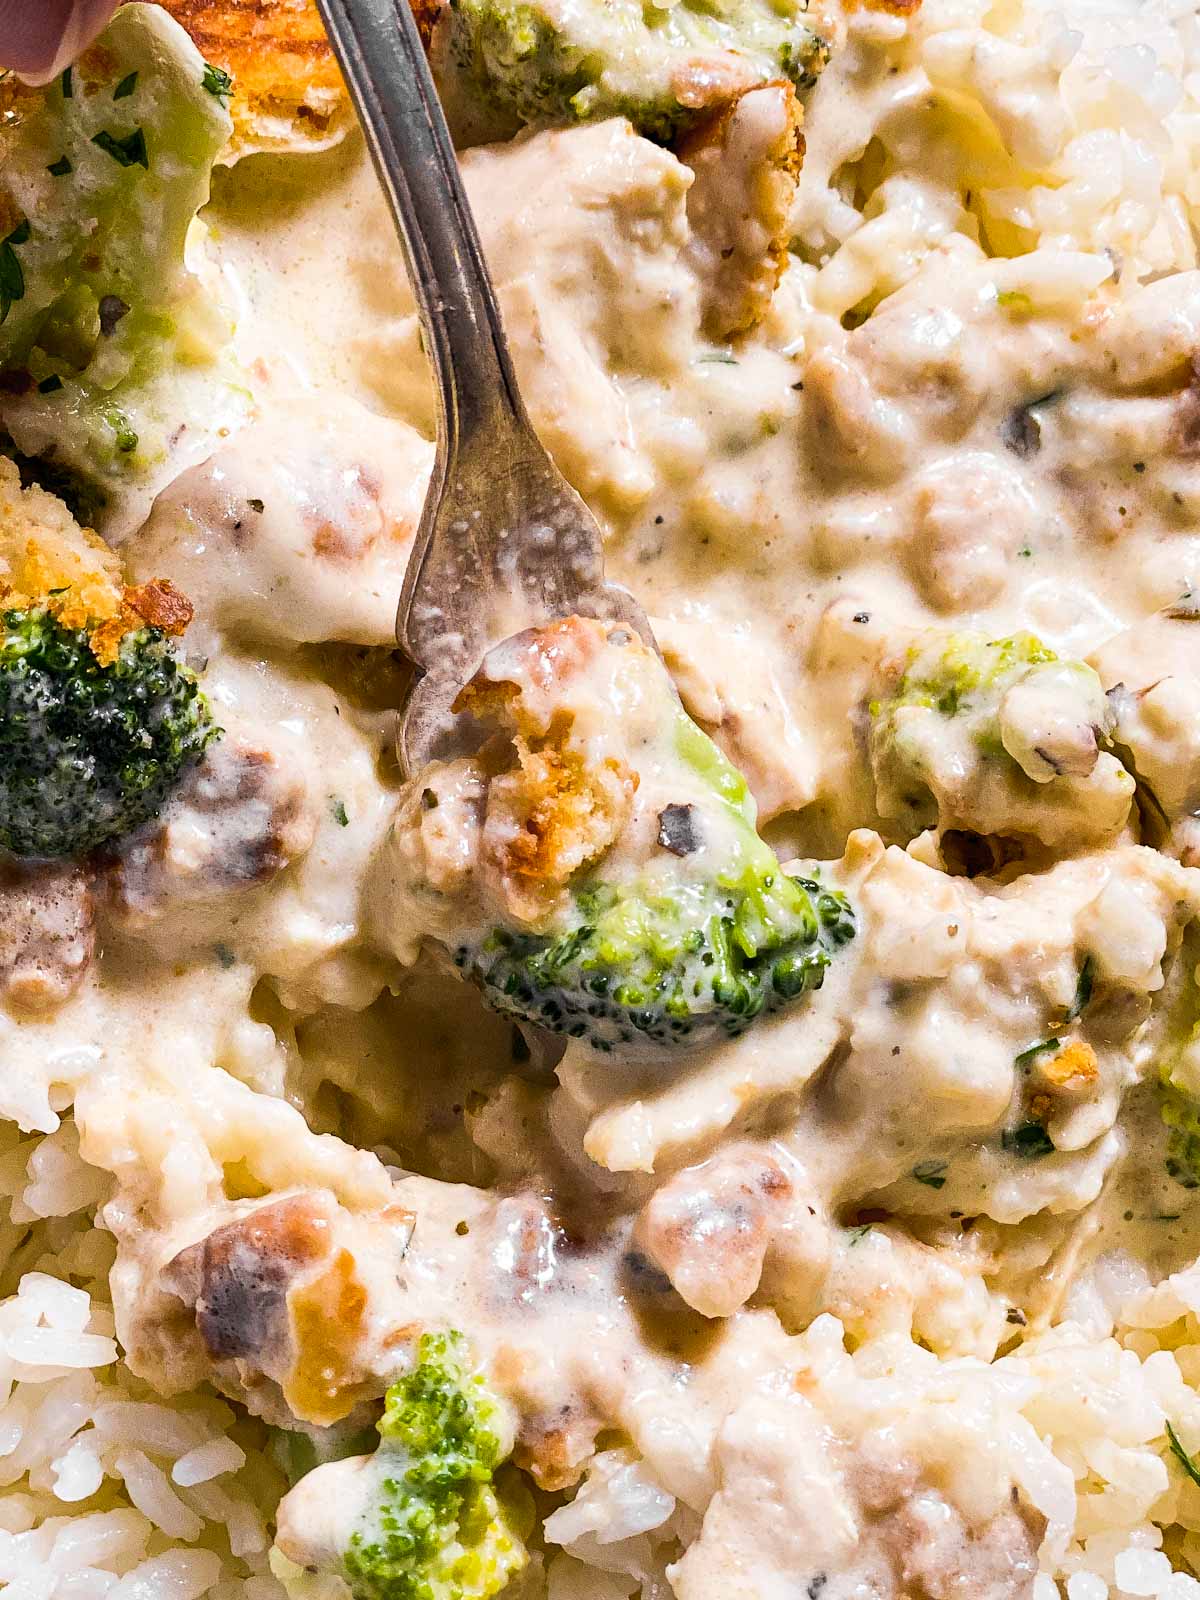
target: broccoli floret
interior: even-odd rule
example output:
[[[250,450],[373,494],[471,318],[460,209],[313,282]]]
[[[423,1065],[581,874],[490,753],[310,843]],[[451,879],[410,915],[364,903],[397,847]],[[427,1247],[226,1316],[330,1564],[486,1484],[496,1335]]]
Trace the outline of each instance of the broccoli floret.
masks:
[[[0,845],[19,857],[78,857],[111,839],[122,836],[156,814],[183,772],[198,761],[218,733],[195,674],[176,659],[167,637],[158,628],[140,628],[125,635],[112,662],[98,662],[88,630],[65,628],[48,609],[5,610],[0,648]]]
[[[756,829],[757,808],[743,776],[685,713],[661,658],[623,624],[571,617],[516,636],[493,649],[455,704],[485,730],[495,729],[477,755],[432,764],[415,776],[402,799],[376,879],[379,933],[403,960],[413,960],[423,940],[443,945],[495,1010],[583,1041],[604,1052],[700,1046],[742,1033],[756,1019],[821,987],[831,959],[855,934],[855,917],[847,897],[815,876],[788,874]]]
[[[887,702],[871,706],[874,717],[893,716],[901,707],[913,705],[932,708],[945,717],[956,717],[983,708],[991,711],[996,696],[1031,668],[1057,662],[1058,656],[1028,631],[994,641],[966,631],[942,635],[933,634],[920,641],[909,650],[905,672]]]
[[[741,1034],[757,1017],[822,986],[831,956],[855,935],[855,917],[846,896],[809,878],[788,876],[748,820],[739,867],[710,879],[675,883],[651,877],[618,887],[595,878],[581,885],[574,897],[574,927],[553,937],[495,928],[479,947],[460,946],[455,962],[480,980],[488,1003],[498,1011],[590,1043],[603,1052],[642,1040],[659,1045],[697,1044]],[[693,725],[690,738],[705,738]]]
[[[717,7],[688,0],[654,9],[634,0],[586,0],[573,7],[522,0],[453,0],[447,21],[451,54],[468,77],[502,110],[522,122],[572,122],[616,115],[625,116],[646,136],[666,143],[710,112],[753,87],[786,77],[799,89],[811,87],[829,56],[828,46],[805,22],[806,5],[799,0],[740,0]]]
[[[1160,1106],[1163,1121],[1168,1130],[1165,1165],[1166,1173],[1185,1189],[1200,1188],[1200,1105],[1166,1083],[1162,1088]]]
[[[279,1534],[282,1550],[308,1569],[335,1570],[347,1583],[355,1600],[485,1600],[499,1593],[527,1563],[527,1553],[517,1524],[517,1497],[496,1488],[496,1475],[505,1455],[499,1407],[481,1375],[471,1368],[464,1336],[452,1331],[422,1335],[415,1366],[388,1389],[375,1455],[317,1468],[279,1508]],[[319,1520],[343,1500],[334,1490],[335,1479],[353,1486],[359,1507],[353,1528],[330,1546]]]
[[[197,761],[218,732],[195,674],[175,657],[171,641],[191,620],[191,605],[167,582],[125,588],[115,554],[95,535],[77,525],[61,502],[37,487],[22,489],[16,465],[0,458],[0,847],[20,857],[57,858],[82,855],[153,817],[182,773]]]
[[[990,837],[1030,838],[1050,846],[1090,842],[1116,831],[1127,817],[1134,783],[1108,747],[1113,716],[1097,674],[1083,662],[1061,659],[1030,632],[992,641],[979,634],[931,631],[918,636],[905,653],[882,663],[886,690],[870,702],[870,755],[880,815],[901,820],[913,831],[932,826]]]
[[[454,952],[458,967],[481,983],[487,1001],[500,1012],[588,1042],[602,1052],[638,1044],[697,1045],[743,1032],[754,1019],[822,986],[832,954],[854,937],[854,915],[845,896],[809,877],[789,876],[756,830],[756,806],[743,777],[682,709],[663,664],[626,630],[575,619],[548,629],[507,661],[501,648],[483,669],[502,676],[467,691],[468,702],[511,726],[522,756],[515,812],[524,820],[508,860],[515,874],[524,868],[523,835],[537,833],[536,868],[557,883],[561,894],[551,919],[507,917],[460,941]],[[513,837],[503,776],[492,783],[490,808],[504,837]],[[502,677],[510,669],[527,687],[514,698]],[[539,702],[544,667],[556,680],[547,699]]]
[[[185,262],[185,242],[208,192],[211,167],[229,136],[231,121],[221,99],[205,86],[205,64],[184,30],[158,6],[134,3],[122,7],[96,45],[49,87],[23,96],[5,133],[0,185],[0,414],[19,451],[78,475],[94,487],[95,500],[135,523],[139,518],[119,505],[122,495],[141,505],[171,458],[177,467],[210,452],[212,439],[241,415],[248,401],[229,354],[231,327]]]
[[[1167,1129],[1165,1164],[1167,1174],[1185,1189],[1200,1188],[1200,984],[1196,981],[1200,959],[1200,930],[1194,924],[1185,933],[1181,947],[1168,978],[1168,996],[1164,1040],[1158,1059],[1158,1089],[1160,1114]]]

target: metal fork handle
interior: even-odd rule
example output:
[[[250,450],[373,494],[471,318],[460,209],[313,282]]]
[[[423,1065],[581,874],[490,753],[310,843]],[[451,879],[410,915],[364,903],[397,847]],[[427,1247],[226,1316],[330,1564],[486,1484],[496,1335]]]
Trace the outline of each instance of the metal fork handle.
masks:
[[[621,619],[655,648],[649,624],[630,594],[605,583],[602,536],[596,521],[551,461],[531,425],[520,396],[497,305],[451,141],[408,0],[317,0],[352,95],[402,241],[438,395],[438,451],[399,602],[397,641],[425,675],[407,706],[400,737],[401,760],[409,772],[418,769],[453,727],[452,702],[491,645],[523,628],[572,613]]]
[[[400,232],[438,395],[442,475],[463,444],[482,429],[507,425],[528,428],[498,309],[452,145],[420,36],[407,0],[317,0],[330,38],[352,91],[375,166]]]

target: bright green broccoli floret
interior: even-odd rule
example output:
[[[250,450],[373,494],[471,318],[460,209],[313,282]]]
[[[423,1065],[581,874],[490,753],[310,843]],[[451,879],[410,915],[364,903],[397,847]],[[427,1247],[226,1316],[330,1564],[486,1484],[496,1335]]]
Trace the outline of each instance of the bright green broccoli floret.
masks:
[[[1160,1107],[1163,1120],[1168,1129],[1165,1166],[1168,1175],[1183,1187],[1189,1189],[1200,1188],[1200,1105],[1166,1083],[1162,1089]]]
[[[658,1044],[695,1044],[742,1033],[755,1018],[821,986],[832,955],[855,935],[854,915],[845,896],[809,878],[790,877],[756,830],[756,810],[743,777],[679,707],[674,716],[675,749],[685,765],[706,786],[713,811],[724,819],[726,836],[716,873],[693,874],[683,863],[618,886],[593,873],[578,883],[572,898],[571,927],[552,936],[496,929],[477,947],[459,947],[455,962],[481,980],[490,1005],[515,1017],[589,1042],[603,1052],[641,1039]]]
[[[222,101],[204,86],[205,64],[184,30],[158,6],[134,3],[122,7],[94,49],[39,96],[19,102],[16,123],[7,131],[0,183],[0,367],[5,379],[0,407],[5,427],[26,457],[43,457],[93,483],[102,501],[139,484],[172,457],[206,455],[216,430],[231,423],[245,408],[246,396],[229,363],[230,327],[185,261],[185,244],[198,210],[207,198],[212,165],[230,135],[231,121]]]
[[[998,693],[1032,667],[1054,662],[1059,658],[1031,633],[1026,632],[993,641],[971,633],[951,633],[938,641],[936,650],[914,646],[906,669],[893,694],[871,705],[872,717],[886,719],[905,706],[930,707],[946,717],[955,717],[979,708],[981,700],[989,710]]]
[[[1071,848],[1113,834],[1127,818],[1134,782],[1108,747],[1114,718],[1097,673],[1083,661],[1060,658],[1029,632],[992,640],[981,634],[930,630],[917,636],[904,655],[885,659],[880,670],[886,690],[870,700],[869,750],[879,815],[904,821],[910,831],[936,826],[940,833],[1031,842],[1048,848]]]
[[[388,1389],[384,1415],[379,1424],[380,1444],[372,1463],[374,1490],[343,1555],[343,1574],[356,1600],[484,1600],[499,1593],[527,1562],[527,1551],[493,1482],[502,1456],[497,1426],[499,1410],[482,1377],[470,1369],[463,1336],[452,1332],[422,1336],[416,1366]]]
[[[1167,1131],[1165,1166],[1169,1176],[1186,1189],[1200,1188],[1200,1038],[1200,987],[1197,983],[1197,964],[1200,960],[1200,935],[1194,926],[1187,931],[1167,986],[1170,993],[1164,1040],[1158,1062],[1160,1112]]]
[[[126,633],[113,660],[103,665],[94,654],[88,631],[67,629],[44,607],[4,611],[0,650],[0,846],[21,857],[75,857],[128,832],[157,813],[171,788],[219,733],[194,673],[176,659],[168,639],[155,627]]]
[[[828,57],[828,47],[806,24],[801,0],[730,0],[720,6],[685,0],[656,9],[634,0],[585,0],[572,7],[518,0],[452,0],[449,21],[452,52],[466,73],[501,109],[523,122],[570,122],[616,115],[626,116],[645,136],[666,142],[714,107],[704,94],[712,83],[734,83],[743,90],[785,77],[798,88],[811,87]]]

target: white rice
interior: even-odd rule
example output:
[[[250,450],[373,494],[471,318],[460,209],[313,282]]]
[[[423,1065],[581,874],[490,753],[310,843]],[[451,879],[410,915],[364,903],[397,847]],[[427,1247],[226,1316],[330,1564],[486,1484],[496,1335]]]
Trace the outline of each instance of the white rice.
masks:
[[[266,1431],[214,1396],[200,1393],[164,1405],[120,1363],[107,1287],[113,1241],[94,1225],[94,1207],[107,1191],[107,1179],[81,1162],[72,1124],[41,1140],[21,1139],[6,1129],[0,1166],[6,1204],[19,1226],[0,1226],[10,1276],[14,1259],[28,1265],[0,1306],[0,1580],[6,1600],[194,1600],[282,1600],[283,1590],[268,1568],[269,1519],[285,1483],[265,1454]]]

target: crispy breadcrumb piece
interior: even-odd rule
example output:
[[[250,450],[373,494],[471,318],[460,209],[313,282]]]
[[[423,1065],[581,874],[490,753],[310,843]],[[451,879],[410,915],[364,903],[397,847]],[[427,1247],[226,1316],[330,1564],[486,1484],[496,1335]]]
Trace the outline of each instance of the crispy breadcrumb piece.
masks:
[[[166,579],[157,579],[137,587],[123,586],[120,562],[109,546],[92,530],[80,527],[60,500],[35,485],[22,489],[17,465],[0,455],[0,608],[7,611],[43,607],[67,630],[87,630],[91,651],[102,666],[115,661],[125,635],[150,624],[169,636],[179,636],[192,620],[191,602]]]
[[[13,73],[9,72],[0,77],[0,168],[2,168],[12,134],[26,116],[42,103],[43,90],[26,84]],[[7,235],[20,219],[19,213],[15,212],[10,198],[0,192],[0,234]]]
[[[61,501],[34,485],[22,490],[17,465],[0,456],[0,597],[7,608],[46,603],[65,627],[78,628],[91,622],[104,622],[118,615],[122,607],[121,568],[115,553],[91,530],[80,528]]]
[[[678,157],[696,173],[686,204],[691,236],[689,255],[703,287],[703,332],[718,343],[744,333],[763,320],[786,264],[790,234],[789,217],[803,159],[802,106],[791,83],[779,82],[749,91],[680,143]]]
[[[604,626],[576,617],[549,626],[536,635],[540,647],[534,677],[545,681],[526,686],[476,677],[461,693],[454,708],[501,727],[505,745],[516,752],[516,765],[492,778],[484,849],[502,879],[515,914],[535,919],[558,897],[572,877],[611,847],[627,822],[639,775],[614,756],[590,762],[585,751],[572,745],[573,713],[566,705],[547,718],[536,689],[552,690],[552,679],[568,680],[604,642]]]
[[[355,121],[350,101],[313,0],[162,0],[165,9],[185,28],[208,63],[233,78],[227,104],[234,123],[234,134],[222,159],[229,165],[245,155],[261,152],[302,153],[325,149],[339,142]]]
[[[1062,1091],[1071,1091],[1083,1088],[1095,1082],[1099,1074],[1099,1066],[1095,1052],[1091,1045],[1080,1039],[1070,1039],[1056,1052],[1047,1054],[1038,1063],[1039,1074],[1052,1088]]]

